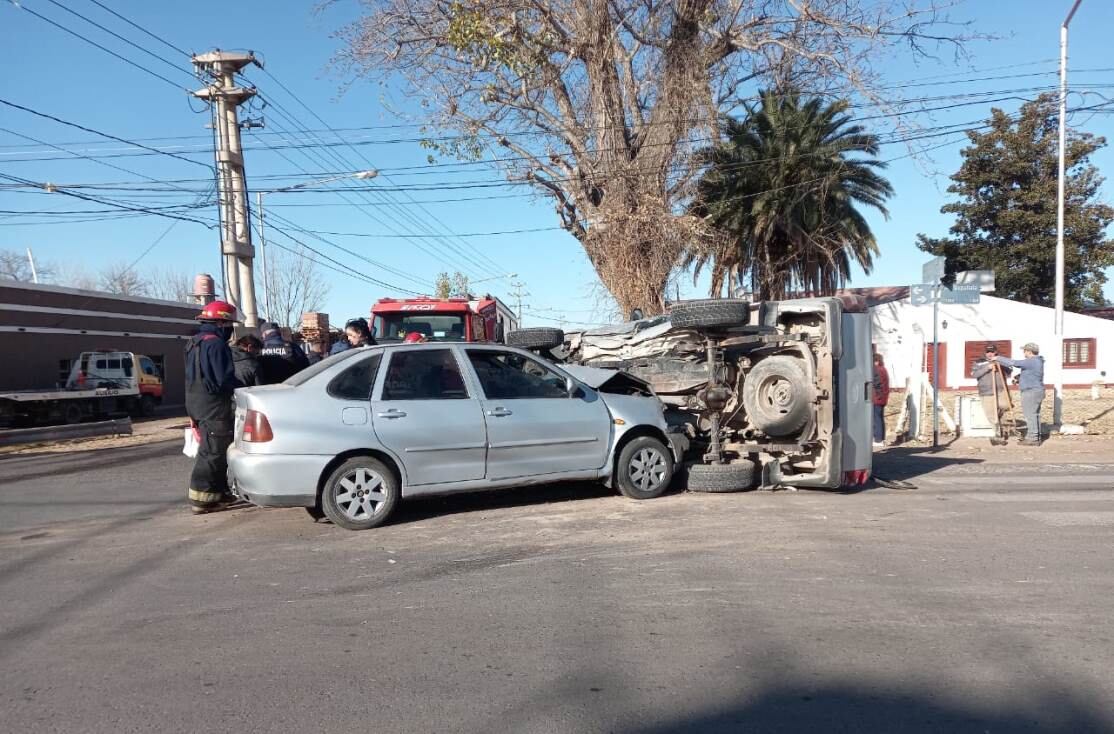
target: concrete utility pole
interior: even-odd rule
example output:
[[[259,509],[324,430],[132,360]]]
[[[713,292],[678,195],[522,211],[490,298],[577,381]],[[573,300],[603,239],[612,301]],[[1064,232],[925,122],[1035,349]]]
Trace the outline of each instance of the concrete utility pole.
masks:
[[[1063,336],[1065,277],[1065,251],[1064,236],[1065,222],[1066,160],[1066,118],[1068,27],[1082,0],[1076,0],[1060,29],[1060,85],[1059,108],[1058,190],[1057,213],[1057,237],[1055,266],[1056,270],[1054,332],[1056,338],[1054,363],[1058,365],[1054,387],[1054,408],[1053,423],[1059,425],[1062,419],[1063,363]]]
[[[26,251],[32,275],[33,283],[38,284],[39,282],[37,270],[31,248],[28,247]]]
[[[523,307],[524,299],[532,294],[525,291],[525,284],[520,281],[515,281],[510,284],[514,290],[510,293],[511,297],[515,300],[519,327],[523,328]]]
[[[262,67],[252,53],[215,51],[193,56],[194,67],[212,80],[208,86],[193,93],[196,97],[206,100],[211,104],[216,142],[215,158],[217,163],[222,232],[221,249],[227,300],[243,313],[245,326],[254,327],[258,324],[253,268],[254,250],[251,238],[246,181],[238,115],[238,107],[256,94],[255,90],[236,86],[234,75],[250,63]]]

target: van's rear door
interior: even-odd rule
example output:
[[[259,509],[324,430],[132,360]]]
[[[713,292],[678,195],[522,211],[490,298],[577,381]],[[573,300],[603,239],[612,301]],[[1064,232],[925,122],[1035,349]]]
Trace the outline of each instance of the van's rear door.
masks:
[[[842,434],[842,475],[844,484],[853,486],[864,483],[869,477],[872,467],[872,383],[873,374],[872,355],[872,326],[869,312],[850,313],[845,311],[842,315],[842,354],[838,361],[839,396],[838,421],[837,430]]]

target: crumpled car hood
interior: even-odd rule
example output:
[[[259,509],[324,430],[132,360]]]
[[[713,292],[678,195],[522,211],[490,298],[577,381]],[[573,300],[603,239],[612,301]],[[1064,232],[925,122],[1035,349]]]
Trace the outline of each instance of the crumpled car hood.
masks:
[[[563,369],[584,384],[596,390],[606,391],[609,384],[614,385],[621,382],[628,383],[632,382],[643,388],[648,392],[652,392],[651,386],[645,381],[628,373],[619,370],[598,368],[573,364],[564,364]]]

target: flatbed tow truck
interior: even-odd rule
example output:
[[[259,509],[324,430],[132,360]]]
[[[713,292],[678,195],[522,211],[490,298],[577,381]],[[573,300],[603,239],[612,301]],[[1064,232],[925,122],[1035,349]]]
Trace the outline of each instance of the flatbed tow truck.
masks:
[[[153,415],[163,396],[163,383],[156,364],[148,357],[133,352],[107,351],[82,352],[72,367],[65,385],[52,388],[0,392],[0,427],[63,423],[74,424],[88,418],[126,413],[136,417]]]

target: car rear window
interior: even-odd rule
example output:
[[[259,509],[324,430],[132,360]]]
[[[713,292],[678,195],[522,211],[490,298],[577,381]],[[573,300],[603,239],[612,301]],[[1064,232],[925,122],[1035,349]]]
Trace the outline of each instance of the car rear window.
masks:
[[[367,347],[350,349],[328,357],[317,363],[296,373],[285,380],[284,384],[295,386],[301,385],[324,371],[332,369],[342,362],[367,353]]]
[[[376,376],[382,357],[381,353],[377,353],[346,368],[330,381],[327,390],[332,397],[344,400],[369,400]]]

